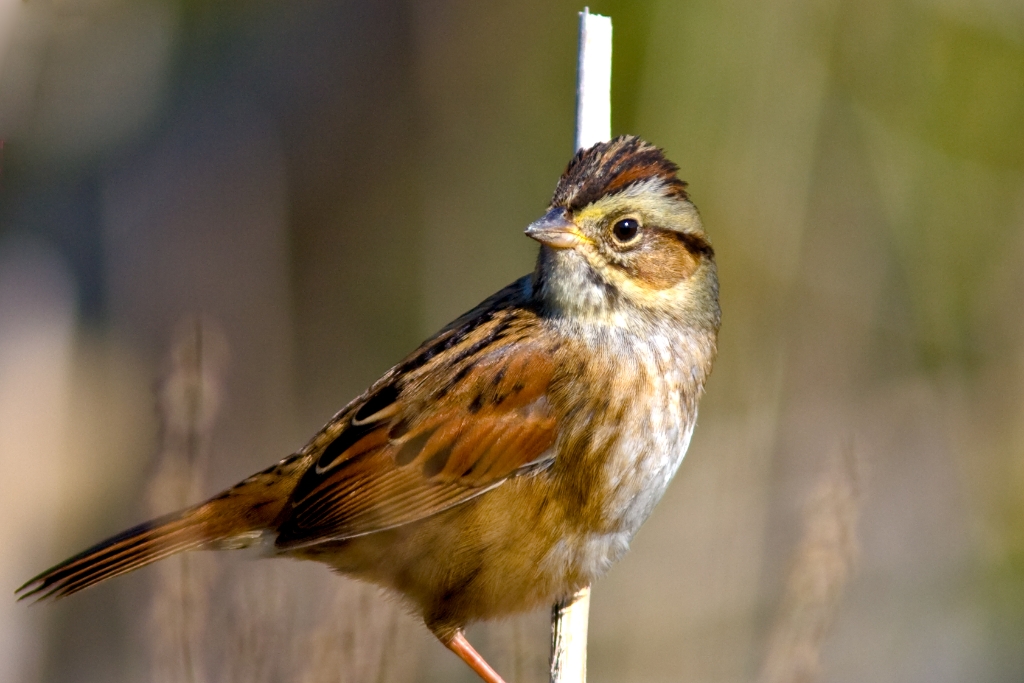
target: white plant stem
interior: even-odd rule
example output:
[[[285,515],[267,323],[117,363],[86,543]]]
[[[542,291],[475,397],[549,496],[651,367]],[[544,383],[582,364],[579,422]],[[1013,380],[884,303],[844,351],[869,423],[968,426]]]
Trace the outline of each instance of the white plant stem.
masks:
[[[576,149],[586,148],[611,138],[611,107],[612,23],[610,17],[591,14],[586,8],[580,15],[577,90]]]
[[[611,105],[612,23],[610,17],[591,14],[586,7],[580,14],[577,84],[577,109],[575,146],[578,150],[611,139]],[[567,602],[555,604],[552,611],[552,645],[550,665],[550,683],[585,683],[590,595],[589,586],[581,590]]]
[[[552,646],[550,678],[551,683],[585,683],[590,595],[590,588],[586,587],[580,591],[566,603],[557,603],[552,609]]]

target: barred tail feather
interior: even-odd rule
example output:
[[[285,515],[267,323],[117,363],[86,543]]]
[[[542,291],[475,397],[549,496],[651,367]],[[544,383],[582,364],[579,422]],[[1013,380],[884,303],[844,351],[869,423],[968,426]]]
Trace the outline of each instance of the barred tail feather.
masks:
[[[298,478],[309,464],[309,455],[296,454],[238,484],[203,504],[141,524],[104,541],[38,575],[16,590],[20,600],[34,596],[38,600],[68,596],[105,580],[129,572],[177,553],[200,548],[239,548],[253,544],[265,531],[272,530]]]
[[[70,595],[105,580],[131,571],[179,552],[196,548],[210,541],[203,532],[203,525],[192,519],[192,509],[183,513],[176,513],[141,524],[104,541],[36,576],[18,589],[19,600],[35,596],[37,599],[58,598]]]

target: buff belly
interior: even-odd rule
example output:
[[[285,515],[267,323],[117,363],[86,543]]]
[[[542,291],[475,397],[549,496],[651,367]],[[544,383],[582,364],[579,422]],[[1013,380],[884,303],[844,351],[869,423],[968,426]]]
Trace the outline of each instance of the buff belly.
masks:
[[[551,486],[546,473],[513,479],[480,497],[416,523],[343,541],[304,548],[290,554],[326,563],[340,572],[394,589],[404,596],[434,631],[449,632],[470,622],[528,611],[571,595],[601,575],[628,548],[628,538],[622,535],[592,534],[566,527],[566,514],[558,509],[562,503],[551,496]]]
[[[505,616],[546,606],[569,596],[603,575],[628,549],[632,537],[662,495],[684,454],[690,430],[676,447],[679,457],[658,459],[664,466],[655,471],[636,461],[630,483],[617,488],[613,517],[590,518],[571,496],[563,496],[552,477],[558,477],[557,469],[512,479],[482,496],[416,523],[343,541],[295,550],[294,556],[325,562],[337,570],[400,592],[436,633],[450,633],[470,622]]]

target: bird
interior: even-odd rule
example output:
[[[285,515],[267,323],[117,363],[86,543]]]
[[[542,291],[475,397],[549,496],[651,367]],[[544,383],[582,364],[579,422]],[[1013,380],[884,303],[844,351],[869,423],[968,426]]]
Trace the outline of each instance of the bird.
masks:
[[[465,638],[466,625],[565,601],[604,574],[628,549],[631,540],[662,497],[686,453],[697,418],[698,404],[715,361],[721,316],[715,253],[677,166],[658,147],[635,136],[621,136],[578,151],[560,177],[547,211],[524,231],[541,244],[534,271],[510,284],[440,330],[344,407],[302,449],[202,503],[128,529],[43,572],[18,589],[19,598],[61,598],[182,551],[269,545],[276,556],[318,561],[345,575],[375,584],[399,596],[437,638],[489,683],[503,680]]]

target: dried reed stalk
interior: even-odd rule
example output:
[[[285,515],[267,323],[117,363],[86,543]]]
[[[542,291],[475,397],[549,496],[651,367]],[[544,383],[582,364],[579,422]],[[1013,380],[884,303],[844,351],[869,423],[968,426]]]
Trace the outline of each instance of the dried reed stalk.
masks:
[[[590,593],[590,588],[586,587],[567,601],[556,603],[552,609],[552,635],[551,678],[552,683],[585,683]]]
[[[219,403],[222,367],[226,346],[222,336],[211,331],[211,326],[194,319],[177,332],[172,343],[170,368],[159,388],[158,405],[161,422],[161,446],[148,497],[150,513],[155,516],[193,504],[201,495],[208,457],[207,446]],[[209,566],[196,562],[187,553],[158,564],[155,568],[157,586],[150,605],[150,658],[152,681],[202,683],[207,677],[200,644],[205,640],[210,587],[213,579]]]
[[[591,14],[587,7],[580,13],[577,85],[576,150],[611,139],[610,95],[611,90],[612,40],[612,23],[610,17]],[[552,612],[552,646],[550,664],[550,683],[586,683],[586,669],[587,637],[589,615],[590,587],[585,587],[568,601],[554,605]]]
[[[853,571],[858,552],[857,523],[861,496],[858,460],[852,447],[848,447],[837,457],[814,489],[804,512],[804,532],[793,561],[781,606],[770,636],[765,659],[758,679],[760,683],[812,683],[820,678],[820,653],[822,645],[841,602],[843,591]]]
[[[295,581],[297,566],[284,563],[231,564],[220,578],[213,569],[223,564],[185,553],[154,565],[156,581],[149,612],[151,681],[171,683],[204,683],[212,680],[251,683],[292,680],[302,683],[353,683],[408,679],[413,672],[416,646],[399,649],[399,643],[415,642],[415,623],[403,615],[400,605],[381,599],[376,588],[327,575]],[[148,497],[150,513],[156,516],[200,501],[209,457],[209,440],[220,401],[226,342],[215,326],[196,320],[182,327],[173,339],[168,371],[160,385],[158,403],[161,426],[161,445]]]

